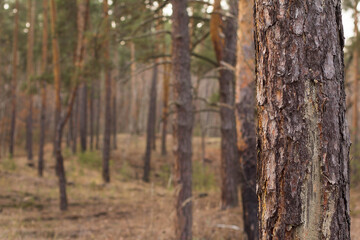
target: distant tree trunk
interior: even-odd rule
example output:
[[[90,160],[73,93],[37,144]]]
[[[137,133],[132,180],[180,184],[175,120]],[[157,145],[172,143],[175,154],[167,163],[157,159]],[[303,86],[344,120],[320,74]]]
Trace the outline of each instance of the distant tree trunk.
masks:
[[[169,109],[168,105],[169,99],[169,86],[171,70],[171,66],[170,64],[166,64],[165,66],[164,64],[163,83],[163,100],[162,119],[162,131],[161,148],[161,152],[164,157],[167,154],[166,143],[167,130],[168,116]]]
[[[9,154],[11,158],[14,156],[14,144],[15,138],[16,118],[17,98],[16,94],[17,84],[17,61],[18,41],[19,19],[19,4],[18,0],[16,0],[15,5],[16,11],[14,15],[14,21],[15,25],[13,33],[13,47],[12,52],[13,50],[12,69],[12,100],[11,121],[10,136],[9,149]]]
[[[95,147],[98,151],[100,148],[100,125],[101,105],[101,95],[100,84],[100,80],[98,83],[98,94],[97,98],[96,115],[96,129],[95,127],[96,135],[96,140]]]
[[[117,86],[118,86],[117,82],[119,79],[120,75],[119,70],[119,65],[118,67],[119,61],[119,53],[118,49],[115,44],[114,53],[114,60],[115,64],[114,75],[113,85],[112,98],[112,105],[113,111],[112,116],[113,114],[112,120],[112,124],[113,140],[112,145],[114,150],[118,149],[117,148],[117,94],[118,90]]]
[[[150,98],[148,116],[147,123],[146,144],[146,148],[144,160],[144,164],[143,181],[148,182],[150,181],[150,168],[151,152],[151,148],[153,145],[154,137],[155,131],[154,130],[156,122],[156,102],[157,82],[158,68],[157,63],[155,63],[153,69],[153,74],[151,83],[150,94]]]
[[[110,57],[109,54],[109,46],[110,28],[108,16],[108,5],[107,1],[103,1],[104,22],[105,24],[105,39],[103,44],[104,50],[104,58],[106,62],[105,71],[105,104],[104,125],[103,148],[103,168],[102,175],[103,179],[106,183],[110,182],[109,163],[110,159],[110,148],[111,140],[110,142],[111,134],[111,70],[109,66]]]
[[[138,109],[137,94],[136,73],[136,61],[135,48],[135,44],[132,42],[130,42],[131,60],[131,109],[131,115],[132,119],[130,121],[131,124],[130,129],[131,134],[138,134],[139,129],[138,128]]]
[[[89,104],[90,118],[90,125],[89,129],[90,137],[90,150],[93,150],[94,148],[94,96],[95,98],[94,90],[95,92],[94,86],[94,82],[92,79],[91,83],[90,96]]]
[[[192,88],[190,71],[189,28],[188,29],[189,19],[187,9],[187,0],[171,0],[173,8],[172,25],[172,55],[174,90],[174,98],[176,109],[174,117],[174,144],[175,166],[175,173],[174,180],[177,189],[176,191],[176,239],[183,240],[192,240],[192,139],[193,117],[192,92]]]
[[[234,108],[235,97],[234,74],[233,69],[229,69],[230,66],[234,67],[236,63],[237,25],[238,5],[238,1],[234,0],[229,0],[230,12],[231,17],[227,17],[224,28],[221,21],[221,17],[219,12],[221,9],[220,0],[215,0],[214,13],[212,17],[211,33],[216,52],[218,62],[221,67],[219,80],[220,102],[221,136],[221,176],[222,180],[221,191],[221,208],[224,209],[238,206],[238,193],[237,189],[238,183],[238,172],[239,168],[238,157],[238,151],[236,145],[237,136],[236,135],[236,122]],[[222,27],[224,32],[225,37],[222,40],[221,31]]]
[[[30,24],[29,31],[27,35],[27,59],[26,72],[27,78],[28,90],[31,90],[27,94],[29,95],[28,104],[27,108],[28,108],[27,118],[26,123],[26,145],[28,164],[29,166],[33,166],[33,151],[32,147],[33,135],[32,127],[33,123],[32,115],[33,109],[33,99],[31,85],[32,85],[31,81],[31,77],[33,77],[34,73],[34,68],[33,64],[34,58],[33,52],[34,44],[34,38],[35,16],[35,0],[28,0],[27,3],[28,12],[27,15],[27,20]]]
[[[116,95],[114,95],[112,100],[113,104],[112,105],[113,110],[112,113],[112,122],[113,140],[113,149],[116,150],[117,148],[117,108]],[[115,87],[113,90],[113,92],[115,92],[117,91]]]
[[[357,150],[358,152],[358,137],[359,139],[358,133],[359,135],[358,126],[358,118],[359,110],[358,105],[359,85],[359,76],[358,72],[359,64],[358,57],[359,59],[359,50],[357,44],[356,47],[354,51],[354,90],[353,111],[353,117],[352,121],[353,129],[353,142],[355,151],[355,155],[358,155]],[[354,8],[354,25],[355,39],[358,39],[358,18],[357,3]]]
[[[79,106],[80,100],[79,102],[79,97],[77,97],[75,99],[74,113],[73,111],[71,118],[72,116],[72,150],[73,154],[76,154],[77,150],[77,137],[78,133],[79,117]],[[78,92],[77,96],[80,94]]]
[[[46,88],[47,85],[45,80],[43,78],[41,85],[41,102],[40,125],[40,134],[39,147],[38,170],[38,174],[40,177],[43,176],[44,160],[43,158],[44,156],[45,130],[46,120],[47,93]],[[48,0],[43,0],[43,18],[42,53],[42,63],[41,70],[42,74],[45,74],[47,68],[48,44]]]
[[[329,1],[324,4],[317,2],[298,1],[294,4],[280,1],[276,7],[261,0],[255,0],[255,16],[256,67],[258,131],[257,135],[258,183],[257,190],[259,202],[260,232],[260,239],[328,239],[333,240],[350,239],[349,178],[349,150],[350,142],[345,113],[344,69],[343,52],[344,42],[341,12],[341,1]]]
[[[238,41],[237,54],[236,77],[236,112],[237,134],[237,141],[241,167],[240,177],[241,181],[241,194],[243,214],[244,229],[248,240],[258,240],[258,217],[257,219],[258,204],[256,192],[256,129],[255,110],[256,106],[255,81],[255,62],[254,39],[253,34],[254,30],[253,9],[254,5],[252,1],[244,0],[239,0],[239,14]]]
[[[80,112],[79,122],[80,138],[81,152],[85,152],[87,148],[87,101],[88,103],[87,96],[87,83],[85,82],[83,82],[81,87],[79,97],[80,95],[79,101],[80,99],[80,109],[79,114]]]

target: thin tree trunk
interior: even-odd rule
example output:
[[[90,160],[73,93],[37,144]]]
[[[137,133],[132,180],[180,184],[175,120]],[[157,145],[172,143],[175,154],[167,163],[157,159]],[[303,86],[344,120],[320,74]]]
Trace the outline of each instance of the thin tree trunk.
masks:
[[[90,127],[89,125],[90,132],[89,130],[90,136],[90,150],[93,150],[94,148],[94,96],[95,98],[94,89],[94,82],[92,79],[91,83],[90,96],[89,104],[90,118]]]
[[[114,95],[112,100],[113,104],[112,105],[113,110],[112,115],[112,122],[113,140],[113,149],[116,150],[117,148],[117,106],[116,95]],[[114,86],[113,92],[115,92],[117,91],[116,87],[115,87]],[[116,86],[116,83],[115,85]]]
[[[79,120],[80,140],[81,152],[85,152],[87,148],[87,101],[87,83],[85,82],[83,82],[81,87],[80,90],[80,99],[79,97],[80,103],[80,112],[79,110],[80,115]]]
[[[230,17],[227,17],[223,31],[225,36],[224,40],[222,39],[221,34],[222,26],[221,17],[219,12],[221,9],[220,1],[216,0],[214,7],[214,12],[211,23],[212,37],[216,52],[218,61],[221,66],[219,81],[220,101],[221,136],[221,176],[222,180],[221,191],[221,208],[224,209],[238,206],[238,193],[237,189],[238,183],[238,172],[239,168],[238,155],[238,151],[236,145],[237,136],[236,135],[236,122],[234,108],[235,97],[234,72],[228,66],[234,67],[236,63],[237,26],[238,6],[238,1],[234,0],[229,0]]]
[[[77,150],[77,138],[78,134],[79,116],[79,96],[78,98],[79,92],[75,100],[74,112],[72,114],[72,150],[73,154],[76,154]]]
[[[137,85],[136,81],[137,77],[135,76],[136,72],[136,62],[135,47],[135,43],[131,42],[130,41],[131,61],[131,110],[131,115],[132,119],[130,121],[131,124],[130,129],[131,134],[138,134],[139,129],[138,122],[139,115],[138,112],[137,90]]]
[[[43,176],[44,162],[44,149],[45,137],[46,115],[46,110],[47,96],[46,87],[47,85],[45,80],[42,80],[41,93],[41,102],[40,125],[40,134],[39,147],[38,170],[38,174],[40,177]],[[43,0],[43,24],[42,47],[42,63],[41,70],[42,74],[45,74],[47,68],[47,64],[48,48],[47,49],[48,41],[48,0]]]
[[[162,131],[161,148],[161,152],[164,157],[167,153],[166,144],[167,131],[168,115],[169,109],[168,105],[169,99],[169,85],[171,73],[171,66],[170,64],[166,64],[165,66],[164,64],[163,83],[163,100],[162,119]]]
[[[357,155],[358,145],[358,137],[359,139],[358,133],[359,135],[358,126],[358,118],[359,110],[358,105],[359,85],[359,76],[358,72],[359,64],[358,57],[359,59],[359,50],[357,46],[356,47],[354,51],[354,86],[353,115],[352,123],[353,127],[353,139],[354,149],[355,155]],[[355,39],[359,38],[358,37],[358,18],[357,3],[354,9],[354,25]]]
[[[102,175],[103,179],[106,183],[110,182],[109,163],[110,159],[111,129],[111,70],[108,63],[105,67],[105,110],[104,119],[105,119],[104,123],[103,156],[103,168]],[[103,9],[104,15],[105,31],[104,50],[104,57],[105,61],[110,61],[109,46],[110,28],[108,16],[108,5],[107,1],[103,1]]]
[[[9,149],[9,153],[11,159],[14,155],[14,144],[15,138],[16,118],[17,98],[16,94],[17,84],[17,61],[18,41],[19,19],[19,4],[18,0],[16,0],[15,5],[16,11],[14,17],[15,17],[14,22],[15,25],[13,33],[13,49],[12,70],[12,102],[11,119],[10,136]]]
[[[155,131],[154,130],[156,122],[156,102],[157,82],[158,68],[157,64],[154,64],[153,71],[152,82],[151,80],[150,96],[149,109],[148,114],[147,125],[146,144],[146,148],[144,160],[144,164],[143,181],[148,182],[150,181],[150,169],[151,153],[151,149],[153,145]]]
[[[256,192],[256,129],[255,110],[256,106],[255,85],[255,62],[254,39],[253,34],[254,30],[253,9],[254,5],[252,1],[244,0],[239,0],[239,17],[237,57],[236,72],[236,113],[237,135],[237,142],[241,166],[240,176],[241,182],[241,197],[242,201],[244,229],[248,240],[258,240],[258,217],[257,219],[258,204]]]
[[[322,239],[337,240],[350,239],[349,178],[349,154],[350,140],[345,114],[344,66],[343,55],[344,42],[341,12],[341,1],[329,1],[324,4],[317,2],[298,1],[294,4],[280,2],[276,7],[261,0],[255,0],[255,20],[257,104],[258,123],[257,134],[258,183],[257,190],[259,202],[260,232],[259,239]]]
[[[97,110],[96,117],[96,141],[95,146],[98,151],[100,148],[100,125],[101,105],[101,95],[100,84],[100,80],[98,83],[98,94],[97,101],[96,112]]]
[[[176,184],[176,224],[175,228],[176,234],[176,239],[183,240],[192,240],[192,139],[193,117],[192,92],[192,88],[190,71],[189,28],[188,29],[189,19],[187,9],[188,4],[187,0],[172,0],[173,11],[172,22],[172,55],[174,88],[174,100],[176,104],[176,111],[174,117],[174,142],[175,170],[174,181]]]

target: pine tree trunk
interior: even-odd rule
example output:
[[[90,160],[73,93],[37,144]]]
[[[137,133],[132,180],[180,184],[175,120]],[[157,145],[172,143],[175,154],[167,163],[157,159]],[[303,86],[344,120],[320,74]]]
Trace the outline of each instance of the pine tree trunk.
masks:
[[[222,50],[222,56],[220,65],[222,65],[223,70],[220,70],[219,86],[220,96],[220,108],[221,130],[221,176],[222,180],[221,193],[221,208],[224,209],[238,206],[238,193],[237,189],[238,183],[238,171],[239,167],[238,156],[238,152],[236,144],[237,139],[236,132],[236,123],[234,107],[235,99],[235,85],[234,87],[235,77],[232,69],[228,69],[228,65],[235,67],[236,62],[237,30],[238,1],[234,0],[230,0],[229,3],[231,16],[226,19],[224,31],[225,38],[224,43],[224,47]],[[221,63],[227,63],[224,65]]]
[[[244,0],[239,0],[239,17],[237,57],[236,72],[236,106],[237,140],[240,161],[241,165],[240,169],[241,191],[243,214],[244,229],[248,240],[258,240],[258,219],[257,215],[258,209],[258,204],[256,192],[256,132],[255,119],[256,109],[255,78],[255,61],[254,41],[253,34],[254,30],[253,9],[254,5],[252,1]]]
[[[95,98],[94,89],[94,83],[92,79],[91,83],[90,96],[89,104],[90,118],[89,134],[90,132],[90,150],[93,150],[94,148],[94,96]]]
[[[79,120],[80,140],[81,152],[85,152],[87,148],[87,86],[86,82],[83,82],[81,87],[80,90],[80,112],[79,110],[80,115]]]
[[[173,11],[172,22],[172,54],[174,90],[174,99],[176,107],[176,111],[174,117],[174,144],[175,168],[174,181],[176,185],[176,223],[175,227],[176,233],[176,239],[181,240],[192,240],[192,148],[193,109],[192,100],[192,88],[190,71],[189,28],[188,29],[189,19],[187,9],[188,4],[187,0],[172,0]]]
[[[76,97],[75,102],[74,111],[72,114],[72,150],[73,154],[76,154],[77,150],[77,137],[78,133],[79,119],[79,98],[80,97]],[[80,94],[78,92],[77,96]]]
[[[100,122],[101,108],[100,110],[101,104],[101,95],[100,84],[100,80],[98,83],[98,95],[97,99],[96,114],[96,129],[95,127],[96,133],[96,140],[95,147],[98,151],[100,148]]]
[[[163,100],[162,119],[162,129],[161,148],[161,152],[164,157],[167,153],[166,144],[167,131],[168,115],[169,109],[168,105],[169,99],[169,86],[171,70],[171,65],[167,63],[164,67],[163,80]]]
[[[104,123],[103,156],[103,168],[102,175],[103,179],[106,183],[110,182],[109,163],[110,159],[111,133],[111,71],[109,65],[110,58],[109,53],[109,37],[110,31],[109,33],[110,28],[108,16],[108,5],[107,1],[103,1],[104,20],[105,24],[105,29],[104,52],[104,58],[107,62],[105,68],[105,110],[104,119],[105,119]]]
[[[112,110],[113,108],[112,115],[112,123],[113,141],[113,149],[116,150],[117,148],[117,105],[115,92],[117,91],[115,87],[114,87],[113,91],[114,93],[112,101]]]
[[[359,139],[358,133],[359,135],[358,126],[358,117],[359,111],[358,104],[359,98],[358,100],[359,90],[359,76],[358,72],[359,64],[359,50],[357,45],[354,51],[354,90],[353,111],[353,117],[352,121],[353,129],[353,138],[354,150],[356,157],[358,154],[358,137]],[[359,38],[358,37],[358,18],[357,3],[354,9],[354,25],[355,39]]]
[[[16,0],[15,4],[16,8],[16,11],[14,15],[15,19],[14,20],[15,25],[13,33],[13,47],[12,52],[13,50],[12,69],[12,101],[11,120],[10,133],[9,152],[10,157],[11,159],[14,155],[14,146],[15,138],[16,118],[17,98],[16,94],[17,84],[17,62],[18,40],[19,18],[19,4],[18,0]]]
[[[135,43],[131,42],[130,41],[131,61],[131,115],[132,119],[130,121],[131,124],[130,129],[131,134],[138,134],[139,130],[139,122],[138,117],[139,119],[138,112],[138,107],[137,94],[138,96],[137,89],[137,85],[136,81],[137,77],[135,76],[136,72],[136,62]]]
[[[44,163],[44,151],[45,135],[46,117],[47,97],[47,93],[46,89],[47,85],[45,80],[42,80],[41,87],[41,102],[40,125],[40,132],[39,147],[38,170],[38,174],[39,176],[43,176]],[[48,47],[47,49],[48,41],[48,0],[43,0],[43,18],[42,53],[42,62],[41,71],[43,75],[46,72],[47,66]]]
[[[151,83],[150,94],[150,98],[148,116],[147,123],[146,144],[146,148],[144,160],[144,164],[143,181],[148,182],[150,181],[150,167],[151,153],[151,149],[153,145],[155,131],[154,131],[156,120],[156,103],[157,83],[158,67],[156,63],[155,62],[153,69],[153,74]]]
[[[255,0],[256,61],[258,128],[257,152],[258,166],[258,190],[260,225],[260,239],[326,239],[335,240],[350,239],[349,190],[349,150],[350,142],[345,113],[344,69],[343,52],[344,43],[341,13],[341,1],[330,1],[323,3],[316,1],[299,1],[291,3],[281,1],[275,6],[260,0]]]

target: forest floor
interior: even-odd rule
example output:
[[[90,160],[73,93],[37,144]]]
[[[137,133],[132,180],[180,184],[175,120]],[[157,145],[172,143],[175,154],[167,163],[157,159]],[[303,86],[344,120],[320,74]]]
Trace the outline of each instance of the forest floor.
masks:
[[[145,183],[141,182],[142,170],[143,152],[145,148],[144,138],[126,135],[118,135],[118,149],[112,152],[111,183],[104,185],[101,178],[101,154],[97,151],[73,155],[69,149],[64,149],[65,164],[68,184],[69,209],[65,213],[59,210],[57,179],[54,172],[54,160],[51,156],[51,145],[46,146],[46,167],[43,178],[38,178],[36,168],[27,167],[25,155],[16,156],[14,160],[2,159],[0,165],[0,239],[75,239],[154,240],[160,239],[167,240],[174,239],[174,190],[171,176],[173,157],[171,149],[171,137],[169,136],[167,157],[162,157],[160,153],[160,141],[157,142],[157,149],[152,156],[152,166],[151,183]],[[194,138],[194,206],[193,235],[196,240],[244,239],[242,223],[242,211],[240,207],[223,211],[219,210],[220,196],[219,184],[220,166],[220,140],[216,138],[206,138],[206,162],[204,166],[201,161],[200,138]],[[358,188],[351,191],[352,239],[360,239],[360,192]]]

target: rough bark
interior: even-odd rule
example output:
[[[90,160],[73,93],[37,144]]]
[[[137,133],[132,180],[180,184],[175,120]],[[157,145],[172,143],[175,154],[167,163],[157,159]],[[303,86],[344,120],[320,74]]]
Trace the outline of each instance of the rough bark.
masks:
[[[188,26],[189,22],[188,14],[186,9],[188,4],[187,0],[172,0],[173,11],[172,22],[172,41],[173,85],[175,106],[174,123],[174,144],[175,168],[174,181],[176,185],[176,239],[183,240],[192,240],[192,139],[193,117],[192,92],[190,69],[189,30]]]
[[[150,169],[151,153],[151,149],[153,145],[154,137],[155,133],[154,129],[156,124],[156,102],[157,86],[157,82],[158,68],[157,64],[154,64],[153,70],[153,74],[151,83],[150,94],[150,98],[148,116],[147,122],[146,143],[145,155],[144,160],[144,164],[143,181],[148,182],[150,181]]]
[[[19,4],[18,0],[16,0],[15,5],[16,11],[14,15],[14,22],[15,26],[14,29],[13,34],[12,65],[12,97],[11,95],[12,100],[11,119],[10,133],[9,152],[10,158],[12,158],[14,154],[15,129],[16,127],[16,118],[17,98],[16,94],[17,84],[17,60],[18,40],[19,18]]]
[[[298,1],[294,2],[280,1],[273,5],[265,1],[255,0],[255,25],[258,129],[257,134],[258,183],[257,190],[259,202],[260,230],[260,239],[350,239],[349,190],[349,150],[350,142],[345,113],[344,69],[343,54],[344,41],[341,14],[341,1]]]
[[[104,17],[105,29],[104,52],[104,58],[107,62],[105,68],[105,97],[104,126],[103,149],[103,164],[102,175],[103,179],[106,183],[110,182],[109,163],[110,159],[111,129],[111,70],[109,64],[110,59],[109,52],[109,40],[110,28],[108,16],[108,5],[107,1],[103,1],[103,7]]]
[[[234,109],[235,97],[235,81],[233,69],[229,69],[229,66],[235,67],[236,61],[237,27],[238,1],[234,0],[229,0],[230,12],[230,16],[227,17],[224,24],[221,21],[221,17],[219,12],[221,8],[219,1],[215,1],[214,11],[212,18],[211,34],[218,62],[221,67],[219,80],[220,102],[221,136],[221,177],[222,181],[221,190],[221,208],[224,209],[238,206],[238,192],[237,188],[238,184],[238,171],[239,167],[236,143],[237,138],[236,133],[236,122]],[[223,35],[220,28],[224,25]]]
[[[359,50],[357,46],[356,47],[354,51],[354,89],[353,110],[353,116],[352,120],[353,134],[353,142],[354,146],[355,154],[358,155],[357,151],[358,149],[358,142],[359,138],[358,133],[359,133],[358,128],[358,118],[359,110],[358,106],[359,96],[358,98],[359,92],[359,81],[358,77],[359,73],[358,74],[359,64]],[[354,8],[354,27],[355,39],[358,39],[358,18],[357,3]]]
[[[258,217],[257,219],[258,204],[256,192],[256,140],[255,111],[256,107],[255,80],[255,61],[254,40],[253,33],[254,29],[253,10],[254,2],[247,0],[239,0],[238,35],[237,57],[236,72],[236,114],[237,136],[237,141],[240,163],[241,196],[243,212],[244,229],[248,240],[258,240]]]
[[[41,101],[40,124],[40,133],[39,146],[38,169],[38,175],[43,177],[44,161],[44,152],[45,134],[46,118],[47,96],[47,88],[46,90],[47,85],[45,80],[42,80],[41,87]],[[42,58],[41,73],[44,74],[47,68],[48,44],[48,0],[43,0],[43,21],[42,44]]]

